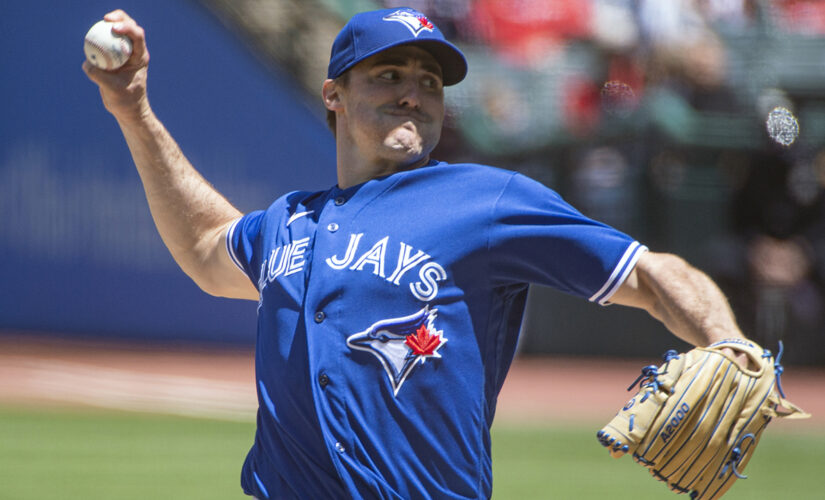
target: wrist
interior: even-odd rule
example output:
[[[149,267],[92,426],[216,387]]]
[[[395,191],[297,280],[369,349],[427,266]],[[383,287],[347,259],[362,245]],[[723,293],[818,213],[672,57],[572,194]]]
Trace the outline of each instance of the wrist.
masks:
[[[154,114],[145,96],[133,106],[110,110],[111,113],[122,127],[146,124],[154,119]]]

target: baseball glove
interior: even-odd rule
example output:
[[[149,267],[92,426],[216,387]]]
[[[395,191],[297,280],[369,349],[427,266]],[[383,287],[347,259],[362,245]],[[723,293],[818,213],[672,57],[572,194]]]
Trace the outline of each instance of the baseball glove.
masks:
[[[730,339],[680,354],[672,350],[665,353],[663,366],[646,366],[628,390],[638,386],[638,392],[596,436],[615,458],[628,453],[676,492],[689,494],[692,499],[712,500],[722,496],[742,474],[758,443],[762,431],[773,417],[804,418],[810,416],[786,400],[780,384],[782,343],[777,358],[751,341],[742,339]],[[723,348],[745,353],[750,361],[748,368],[742,368]]]

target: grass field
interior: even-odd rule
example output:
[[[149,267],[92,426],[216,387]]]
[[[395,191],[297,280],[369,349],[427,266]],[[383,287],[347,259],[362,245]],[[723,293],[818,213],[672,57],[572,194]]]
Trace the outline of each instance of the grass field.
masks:
[[[240,466],[253,436],[254,424],[90,410],[30,410],[0,406],[0,500],[79,499],[179,499],[244,499],[238,485]],[[666,487],[650,478],[644,470],[629,459],[611,460],[596,442],[593,426],[562,425],[542,427],[524,427],[502,424],[494,428],[494,499],[643,499],[676,498]],[[825,435],[773,432],[769,430],[746,471],[753,479],[738,481],[725,499],[759,500],[776,498],[802,500],[823,498],[825,487]]]
[[[687,495],[672,494],[665,485],[653,479],[646,470],[627,457],[616,460],[610,458],[595,439],[596,425],[584,428],[567,426],[532,428],[503,426],[494,428],[493,443],[494,485],[494,498],[527,500],[532,499],[589,499],[638,500],[672,498],[687,499]],[[725,500],[811,500],[825,498],[825,434],[790,434],[786,432],[772,432],[769,427],[760,441],[760,445],[744,472],[752,479],[737,481],[725,496]]]

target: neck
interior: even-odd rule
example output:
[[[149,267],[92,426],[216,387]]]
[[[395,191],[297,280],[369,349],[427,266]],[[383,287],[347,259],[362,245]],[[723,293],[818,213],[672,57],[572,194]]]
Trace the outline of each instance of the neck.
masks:
[[[376,158],[369,158],[360,153],[356,148],[346,147],[343,140],[336,143],[337,159],[337,179],[339,188],[344,189],[369,181],[369,180],[399,172],[417,169],[427,164],[430,160],[429,154],[412,162],[398,161],[392,159]]]

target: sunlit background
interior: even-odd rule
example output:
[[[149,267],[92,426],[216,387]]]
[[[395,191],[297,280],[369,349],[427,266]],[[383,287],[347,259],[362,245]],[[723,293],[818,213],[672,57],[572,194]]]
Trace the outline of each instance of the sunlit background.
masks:
[[[784,339],[789,363],[821,364],[825,359],[825,201],[825,2],[793,0],[445,0],[404,2],[423,11],[469,56],[469,78],[447,91],[449,122],[435,156],[444,160],[486,163],[523,172],[555,189],[586,214],[628,232],[655,250],[676,252],[713,276],[727,293],[746,333],[769,347]],[[261,208],[289,189],[322,189],[334,184],[334,143],[324,124],[319,92],[332,39],[350,14],[365,9],[400,5],[391,1],[205,0],[40,2],[5,4],[2,18],[0,156],[0,330],[56,332],[67,335],[189,340],[248,345],[254,338],[254,305],[206,297],[176,268],[155,231],[123,139],[80,69],[83,33],[105,12],[121,6],[146,26],[151,56],[149,100],[194,164],[242,210]],[[601,354],[657,353],[674,340],[641,312],[593,306],[543,289],[532,290],[521,348],[523,353]]]

